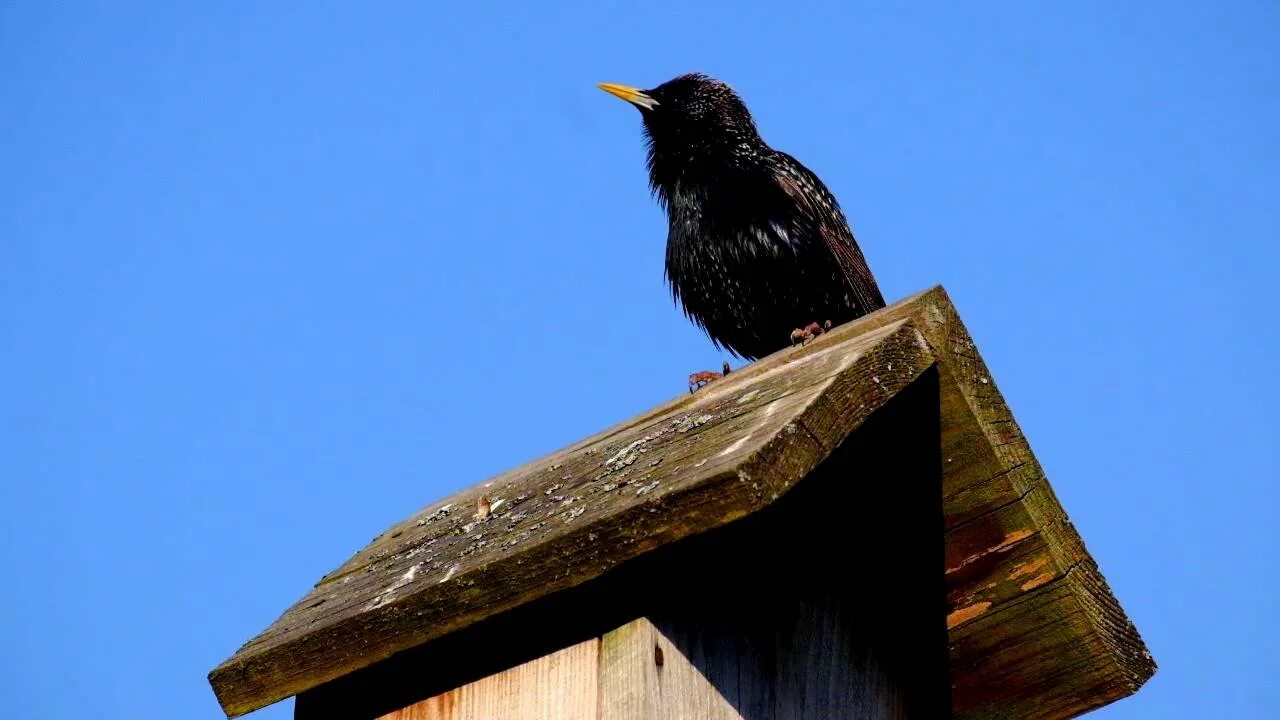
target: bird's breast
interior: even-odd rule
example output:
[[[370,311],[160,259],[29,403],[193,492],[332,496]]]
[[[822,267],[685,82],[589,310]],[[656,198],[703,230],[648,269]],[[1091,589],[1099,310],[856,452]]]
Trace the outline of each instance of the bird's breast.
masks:
[[[669,227],[666,270],[674,294],[683,301],[686,310],[695,317],[717,308],[723,312],[732,307],[742,307],[745,314],[748,307],[767,303],[777,280],[786,276],[796,257],[791,235],[784,225],[753,214],[743,208],[726,207],[724,199],[707,192],[675,194],[668,205]]]

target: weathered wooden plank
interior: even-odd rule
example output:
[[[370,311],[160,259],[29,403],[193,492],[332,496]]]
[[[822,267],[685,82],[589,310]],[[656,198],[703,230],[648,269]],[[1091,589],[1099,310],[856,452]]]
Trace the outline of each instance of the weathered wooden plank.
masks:
[[[915,718],[947,716],[946,633],[942,622],[943,586],[936,569],[942,560],[939,458],[937,446],[936,373],[928,371],[867,420],[861,429],[804,476],[804,482],[759,512],[734,523],[672,543],[618,567],[594,581],[490,619],[299,696],[298,720],[344,720],[381,715],[392,709],[421,704],[421,699],[549,652],[573,638],[606,634],[635,617],[649,617],[670,631],[670,639],[680,648],[689,628],[699,628],[683,655],[737,711],[750,718],[802,716],[797,710],[776,711],[775,697],[819,696],[818,688],[802,685],[810,678],[840,679],[822,663],[842,656],[844,644],[866,646],[882,671],[895,670],[894,686],[915,700]],[[839,604],[845,619],[830,632],[796,633],[796,627],[818,627],[799,609]],[[832,561],[833,554],[859,559],[857,578],[845,577],[846,563]],[[664,717],[712,715],[713,704],[695,706]],[[866,554],[863,549],[883,542],[892,537],[894,553]],[[829,702],[845,701],[846,692],[822,691]],[[654,658],[641,655],[641,674]],[[645,713],[637,698],[629,712]],[[722,654],[735,659],[709,662]]]
[[[701,720],[758,720],[765,717],[801,720],[906,720],[902,688],[880,667],[866,638],[855,631],[846,606],[832,598],[765,606],[763,614],[739,618],[750,623],[712,623],[674,613],[655,621],[643,617],[603,635],[381,716],[381,720],[660,720],[697,717]]]
[[[598,701],[598,670],[599,640],[593,638],[401,709],[381,716],[381,720],[548,720],[596,720]]]
[[[786,351],[747,367],[691,397],[684,396],[604,432],[425,509],[381,535],[210,675],[226,712],[240,714],[555,592],[584,583],[628,560],[759,511],[783,496],[928,365],[936,365],[945,558],[939,571],[945,577],[955,717],[993,717],[998,708],[1035,708],[1034,717],[1068,717],[1136,691],[1155,667],[1075,532],[946,294],[938,287],[826,334],[806,348]],[[1053,641],[1033,642],[1020,618],[1052,618]],[[487,518],[472,517],[481,494],[493,502]],[[1016,658],[1015,682],[1007,680],[1007,659]]]
[[[853,629],[842,605],[830,598],[785,604],[771,608],[774,612],[752,617],[750,626],[706,622],[677,615],[655,619],[641,618],[601,638],[600,720],[666,720],[670,718],[696,718],[708,720],[759,720],[763,718],[788,718],[794,720],[904,720],[908,717],[901,689],[876,661],[873,647]]]
[[[729,522],[764,507],[796,483],[830,451],[800,429],[816,398],[857,389],[858,406],[822,422],[858,423],[933,363],[929,348],[911,326],[899,322],[864,335],[852,342],[811,346],[772,358],[671,406],[671,411],[506,475],[423,512],[389,532],[334,577],[327,578],[276,623],[212,673],[210,679],[226,712],[233,716],[306,689],[492,615],[590,579],[625,560],[679,539]],[[489,496],[494,511],[483,519],[471,517],[480,494]]]
[[[937,353],[941,382],[943,462],[949,606],[947,623],[952,631],[953,701],[957,718],[1024,717],[1028,714],[991,715],[994,708],[1021,708],[1037,718],[1069,718],[1136,691],[1156,669],[1153,660],[1092,561],[1048,483],[1030,447],[951,302],[941,288],[935,288],[867,318],[865,328],[911,319]],[[983,622],[983,644],[964,643],[967,626],[985,617],[1020,617],[1002,611],[1029,602],[1020,612],[1074,612],[1075,606],[1092,608],[1060,628],[1076,643],[1044,643],[1023,654],[1016,683],[983,661],[1027,649],[1012,623]],[[1063,581],[1073,589],[1068,604],[1053,603],[1038,589]],[[1042,704],[1034,698],[1051,692],[1059,701]],[[836,330],[836,339],[855,329],[847,326]]]
[[[353,607],[369,604],[415,565],[425,572],[413,580],[455,571],[452,577],[463,577],[469,564],[484,564],[489,556],[520,553],[516,545],[537,541],[563,527],[555,519],[571,520],[574,526],[588,525],[595,518],[641,502],[642,496],[669,485],[665,480],[673,476],[690,479],[680,484],[695,485],[718,470],[728,470],[762,448],[769,435],[807,407],[864,348],[877,345],[885,335],[873,332],[854,345],[801,355],[780,366],[739,373],[704,390],[694,400],[677,403],[672,411],[641,425],[634,424],[576,452],[559,453],[460,494],[425,510],[390,530],[336,572],[325,577],[313,592],[284,614],[280,621],[242,648],[241,653],[287,641],[292,636],[309,633],[315,624],[353,613]],[[492,519],[476,523],[473,514],[480,494],[495,503]],[[900,341],[892,347],[876,348],[888,366]],[[500,547],[481,539],[496,531],[506,534]],[[509,518],[511,527],[495,528],[493,521]],[[906,350],[919,358],[927,357],[912,346]],[[885,379],[902,383],[903,376]]]
[[[625,624],[601,637],[599,676],[599,717],[611,720],[658,720],[664,716],[659,687],[659,668],[666,668],[668,648],[662,648],[660,635],[646,617]],[[672,667],[681,665],[681,659],[671,657]],[[685,672],[682,667],[672,672]]]

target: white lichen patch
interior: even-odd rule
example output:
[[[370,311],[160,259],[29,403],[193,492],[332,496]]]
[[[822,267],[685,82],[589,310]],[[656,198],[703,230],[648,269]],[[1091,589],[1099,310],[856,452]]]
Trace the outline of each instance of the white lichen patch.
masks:
[[[650,451],[648,445],[663,438],[673,432],[684,433],[694,429],[714,420],[714,416],[706,413],[699,415],[689,415],[673,419],[667,426],[629,443],[618,450],[602,464],[602,472],[594,479],[599,480],[610,474],[621,471],[637,462],[643,454]],[[662,462],[660,458],[649,463],[649,467],[655,467]]]
[[[713,420],[714,416],[707,414],[691,415],[673,421],[676,432],[683,433],[688,432],[701,426]]]
[[[429,516],[419,519],[415,524],[420,527],[428,523],[444,519],[450,515],[453,504],[449,503],[436,508]]]
[[[381,607],[391,602],[398,591],[413,582],[419,570],[422,566],[422,562],[413,565],[402,575],[386,588],[378,593],[363,609],[367,611]]]
[[[397,589],[413,581],[421,565],[416,564],[412,566],[392,585],[392,589]]]
[[[653,436],[646,436],[625,446],[611,457],[603,463],[605,472],[614,472],[620,470],[633,464],[638,460],[643,449],[643,445],[653,439]]]
[[[728,455],[738,450],[750,439],[751,435],[747,435],[737,440],[722,450],[718,455],[723,456]]]

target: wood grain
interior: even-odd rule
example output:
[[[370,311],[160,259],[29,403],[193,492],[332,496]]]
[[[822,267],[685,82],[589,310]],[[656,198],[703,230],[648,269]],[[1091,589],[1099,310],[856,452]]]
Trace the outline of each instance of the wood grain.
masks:
[[[927,346],[908,324],[896,322],[850,343],[815,345],[718,382],[654,418],[552,456],[428,508],[388,532],[341,569],[324,580],[270,628],[211,673],[211,682],[228,715],[239,715],[555,591],[577,585],[622,562],[692,534],[723,525],[768,505],[803,477],[829,452],[801,428],[809,406],[845,374],[864,376],[867,381],[842,383],[839,388],[853,391],[839,420],[858,423],[933,363]],[[477,496],[487,494],[497,506],[486,520],[472,520]]]
[[[1035,717],[1050,720],[1074,717],[1135,692],[1155,671],[1154,661],[1106,583],[1063,509],[966,328],[942,288],[934,288],[869,317],[861,331],[910,318],[937,353],[941,385],[944,496],[953,702],[958,719]],[[1030,635],[1018,620],[1029,616],[1054,620]],[[1007,661],[1018,657],[1017,673],[1011,678]]]
[[[300,720],[350,720],[380,716],[391,709],[420,705],[454,686],[552,652],[574,637],[603,637],[601,656],[612,671],[601,675],[601,707],[621,716],[785,718],[840,716],[874,698],[872,687],[892,688],[899,712],[911,706],[917,718],[943,717],[949,715],[943,582],[936,570],[942,563],[940,465],[937,445],[937,377],[929,370],[885,405],[786,495],[742,520],[672,543],[619,566],[589,584],[542,599],[299,695],[296,716]],[[617,643],[618,635],[646,627],[627,620],[647,616],[665,642]],[[856,583],[831,559],[837,553],[860,558]],[[868,554],[860,551],[894,537],[894,553]],[[661,646],[670,673],[657,669],[655,651]],[[841,522],[826,521],[837,512]]]
[[[700,720],[764,720],[769,717],[796,720],[907,720],[901,690],[874,660],[874,650],[852,630],[840,602],[828,599],[779,605],[744,628],[671,614],[657,621],[642,617],[603,635],[380,716],[380,720],[664,720],[695,717]],[[767,647],[760,647],[751,639],[764,637]]]
[[[380,720],[546,720],[550,718],[561,720],[596,720],[598,701],[598,671],[599,641],[592,639],[468,684],[456,689],[382,716]]]
[[[907,720],[902,690],[876,662],[869,643],[852,631],[840,604],[829,598],[776,606],[773,613],[753,617],[752,627],[738,627],[675,615],[653,620],[644,617],[601,638],[600,720],[667,720],[671,718],[696,718],[708,720],[765,720],[773,717],[794,720]],[[660,666],[654,660],[659,649],[664,660]]]
[[[1154,664],[1068,519],[949,299],[938,287],[830,332],[806,347],[784,351],[586,440],[427,507],[378,537],[210,674],[210,682],[230,717],[317,686],[603,576],[608,570],[681,540],[735,522],[777,502],[894,397],[930,368],[936,368],[944,554],[937,572],[945,578],[954,712],[960,718],[1004,717],[1003,708],[1037,708],[1036,717],[1067,718],[1133,692],[1154,672]],[[488,518],[472,517],[481,494],[494,501]],[[1013,682],[1004,662],[1019,657]],[[1027,627],[1053,628],[1042,639]]]

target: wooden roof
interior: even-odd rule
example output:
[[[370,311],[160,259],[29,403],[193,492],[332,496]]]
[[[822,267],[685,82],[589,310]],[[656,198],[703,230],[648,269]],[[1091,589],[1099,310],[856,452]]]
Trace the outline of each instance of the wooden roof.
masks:
[[[833,331],[804,347],[780,352],[593,437],[433,504],[388,530],[326,577],[280,618],[210,673],[210,681],[227,715],[236,717],[563,589],[588,581],[625,561],[763,509],[807,475],[873,412],[931,367],[939,375],[949,639],[955,716],[1068,718],[1134,692],[1156,669],[1141,639],[1117,603],[1062,508],[943,289],[935,288]],[[489,513],[478,512],[481,495],[489,500]]]

